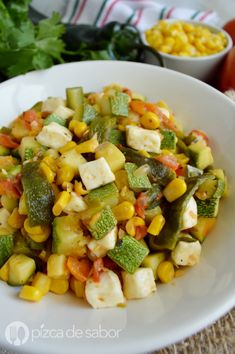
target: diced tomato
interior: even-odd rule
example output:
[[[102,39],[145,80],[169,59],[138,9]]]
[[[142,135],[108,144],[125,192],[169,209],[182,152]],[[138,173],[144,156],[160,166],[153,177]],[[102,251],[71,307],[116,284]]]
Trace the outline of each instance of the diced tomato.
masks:
[[[37,131],[41,129],[42,125],[42,123],[39,118],[37,112],[36,112],[33,110],[29,110],[24,112],[22,118],[24,122],[26,128],[31,131]]]
[[[142,225],[140,226],[136,226],[136,233],[135,238],[138,240],[140,240],[144,238],[147,234],[148,233],[147,230],[148,229],[146,225]]]
[[[161,155],[155,158],[157,160],[166,166],[170,168],[175,171],[178,169],[179,165],[179,163],[177,161],[176,157],[173,155],[167,154],[169,155]]]
[[[207,136],[206,133],[200,130],[192,130],[191,133],[196,137],[204,140],[208,146],[209,140]]]
[[[144,212],[147,207],[147,195],[146,197],[145,193],[141,192],[138,196],[138,197],[135,203],[135,210],[138,216],[139,216],[144,219],[145,217],[145,216]]]
[[[130,102],[130,107],[132,111],[140,115],[144,115],[144,114],[147,110],[145,104],[145,102],[136,100],[134,100]]]
[[[177,176],[185,176],[185,168],[184,167],[180,165],[176,170],[177,171],[175,171]]]
[[[103,260],[104,268],[105,268],[115,271],[119,270],[120,268],[117,264],[108,257],[104,257]]]
[[[87,258],[81,259],[79,260],[78,258],[71,256],[69,256],[67,262],[67,266],[71,274],[78,280],[82,282],[85,282],[88,278],[92,268],[92,263]]]
[[[132,93],[130,89],[128,88],[123,88],[122,92],[127,94],[131,99],[132,97]]]
[[[0,145],[1,145],[7,148],[17,148],[19,145],[12,137],[6,134],[0,133]]]
[[[92,268],[93,274],[93,279],[95,282],[99,282],[100,280],[100,276],[103,271],[104,267],[103,259],[102,258],[98,258],[98,259],[94,261],[93,266],[93,270]]]
[[[21,197],[22,191],[22,190],[19,178],[16,178],[12,180],[0,180],[0,195],[6,195],[15,199],[19,199]]]

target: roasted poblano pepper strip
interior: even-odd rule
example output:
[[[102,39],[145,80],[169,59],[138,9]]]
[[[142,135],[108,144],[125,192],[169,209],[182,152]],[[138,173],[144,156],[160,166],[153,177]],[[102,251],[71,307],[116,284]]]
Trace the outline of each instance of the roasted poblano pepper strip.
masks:
[[[8,258],[12,255],[13,251],[13,235],[9,234],[11,235],[0,235],[0,267],[6,262]]]
[[[160,162],[153,158],[144,157],[132,149],[131,148],[121,147],[121,149],[125,156],[127,162],[131,162],[135,163],[138,167],[147,164],[150,168],[149,176],[150,180],[154,183],[154,182],[164,186],[170,182],[176,176],[174,171]]]
[[[213,176],[204,174],[206,175],[198,177],[194,177],[188,180],[188,184],[187,182],[188,187],[186,193],[181,197],[174,202],[169,204],[167,211],[166,220],[169,220],[164,226],[160,233],[157,237],[151,236],[149,238],[149,243],[150,249],[154,250],[165,249],[173,250],[175,247],[179,237],[182,226],[182,217],[186,207],[190,199],[198,188],[207,178],[211,178]]]
[[[22,179],[23,189],[25,194],[26,200],[26,204],[28,212],[29,221],[31,226],[50,224],[53,218],[52,212],[52,208],[54,204],[54,194],[53,190],[51,186],[47,180],[41,172],[39,166],[39,162],[30,162],[23,165],[22,174]]]

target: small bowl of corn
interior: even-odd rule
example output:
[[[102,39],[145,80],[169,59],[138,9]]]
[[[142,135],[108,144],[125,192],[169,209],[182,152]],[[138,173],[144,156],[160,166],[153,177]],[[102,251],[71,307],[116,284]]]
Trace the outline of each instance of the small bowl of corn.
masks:
[[[223,30],[217,27],[194,21],[184,21],[174,20],[161,20],[154,26],[147,30],[144,34],[144,39],[145,43],[157,51],[162,55],[163,61],[166,67],[192,76],[204,81],[208,81],[212,77],[221,61],[232,47],[232,40],[229,34]],[[148,56],[147,61],[150,63],[154,64],[152,57]]]

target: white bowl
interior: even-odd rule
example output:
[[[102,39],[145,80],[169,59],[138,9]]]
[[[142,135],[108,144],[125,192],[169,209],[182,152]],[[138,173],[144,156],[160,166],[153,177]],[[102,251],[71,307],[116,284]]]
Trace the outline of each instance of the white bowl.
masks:
[[[48,70],[35,72],[12,79],[0,85],[1,117],[1,124],[6,125],[20,112],[30,107],[37,101],[52,96],[64,96],[66,87],[80,85],[84,87],[85,91],[98,90],[111,83],[118,83],[144,94],[152,101],[163,99],[173,108],[177,118],[182,121],[186,129],[201,128],[208,133],[217,166],[224,168],[228,177],[232,195],[222,202],[217,224],[203,245],[203,250],[200,264],[187,271],[183,277],[174,279],[172,283],[158,286],[158,292],[144,300],[129,301],[126,308],[95,310],[71,295],[63,296],[48,294],[41,302],[34,304],[25,302],[17,298],[18,289],[0,282],[1,305],[0,338],[0,346],[22,353],[73,354],[77,353],[102,354],[141,353],[161,348],[196,332],[208,325],[231,309],[235,304],[235,265],[234,261],[235,239],[234,235],[235,225],[235,200],[233,195],[235,183],[235,161],[234,157],[235,145],[234,133],[235,129],[235,105],[221,93],[203,83],[188,76],[166,69],[144,64],[121,62],[97,61],[99,62],[83,62],[56,66]],[[6,326],[13,321],[21,321],[27,326],[30,334],[28,341],[21,329],[20,339],[26,338],[26,343],[17,347],[9,344],[5,335]],[[115,338],[101,338],[102,335],[115,336]],[[89,338],[97,333],[100,338]],[[75,333],[76,328],[77,338],[71,338]]]
[[[164,53],[159,51],[163,59],[165,67],[174,70],[184,73],[204,81],[210,80],[215,73],[219,66],[219,65],[225,56],[233,46],[232,38],[227,32],[220,28],[195,21],[184,21],[184,22],[202,26],[212,31],[213,33],[222,32],[225,36],[227,40],[227,46],[222,51],[215,54],[201,57],[183,57]],[[156,64],[156,61],[152,55],[147,53],[146,60],[147,63]],[[146,45],[148,44],[145,38],[145,33],[142,37]],[[175,22],[176,20],[169,19],[164,21],[171,22]]]

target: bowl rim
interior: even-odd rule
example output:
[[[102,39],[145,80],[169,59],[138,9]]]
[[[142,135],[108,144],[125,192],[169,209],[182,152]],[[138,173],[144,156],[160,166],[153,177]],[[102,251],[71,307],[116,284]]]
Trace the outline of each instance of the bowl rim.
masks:
[[[165,337],[164,340],[160,346],[158,345],[155,337],[149,334],[144,341],[143,338],[136,338],[136,343],[130,342],[126,345],[123,343],[117,345],[118,349],[114,350],[115,353],[120,353],[133,354],[135,349],[135,354],[146,351],[153,351],[157,349],[159,350],[164,347],[170,345],[191,335],[201,330],[210,324],[211,324],[221,316],[231,309],[235,304],[235,293],[228,292],[221,305],[212,312],[202,321],[202,319],[195,321],[187,331],[184,330],[180,327],[172,336],[170,340]],[[11,84],[20,79],[29,78],[35,75],[34,79],[37,79],[37,75],[41,74],[42,75],[54,69],[55,70],[61,69],[65,66],[74,68],[78,65],[85,66],[93,64],[94,66],[104,64],[115,66],[136,66],[136,68],[145,66],[147,71],[149,69],[153,70],[166,71],[176,78],[177,77],[181,77],[185,80],[199,84],[208,90],[213,91],[214,95],[223,98],[223,100],[227,102],[235,112],[235,106],[233,102],[221,92],[210,86],[202,81],[188,75],[168,69],[144,63],[138,63],[118,61],[106,61],[93,61],[75,62],[55,65],[54,67],[45,70],[35,71],[10,79],[0,85],[0,88],[9,85],[9,81]],[[34,349],[22,346],[17,348],[18,353],[26,354],[24,353],[33,354],[41,354],[42,350],[46,350],[49,354],[54,354],[57,348],[55,345],[55,351],[48,347],[45,340],[44,343],[41,347],[34,346]],[[5,342],[1,342],[2,333],[0,336],[0,345],[12,352],[15,348]],[[84,354],[87,351],[83,348],[84,350]],[[107,354],[107,351],[103,352]]]
[[[215,33],[222,32],[225,36],[227,40],[227,46],[221,51],[220,52],[204,56],[198,57],[179,56],[171,54],[169,54],[159,51],[158,52],[163,58],[164,59],[172,59],[178,61],[198,62],[203,61],[211,60],[220,58],[222,57],[229,52],[229,51],[233,46],[233,42],[231,37],[228,32],[227,33],[224,29],[217,26],[205,23],[200,21],[179,19],[162,19],[164,20],[159,20],[155,23],[157,24],[161,21],[171,22],[170,23],[178,21],[182,21],[186,23],[191,23],[199,26],[200,25],[211,30]],[[146,45],[149,45],[146,39],[145,31],[144,30],[142,37],[142,39]],[[154,50],[155,49],[150,46],[150,47]]]

